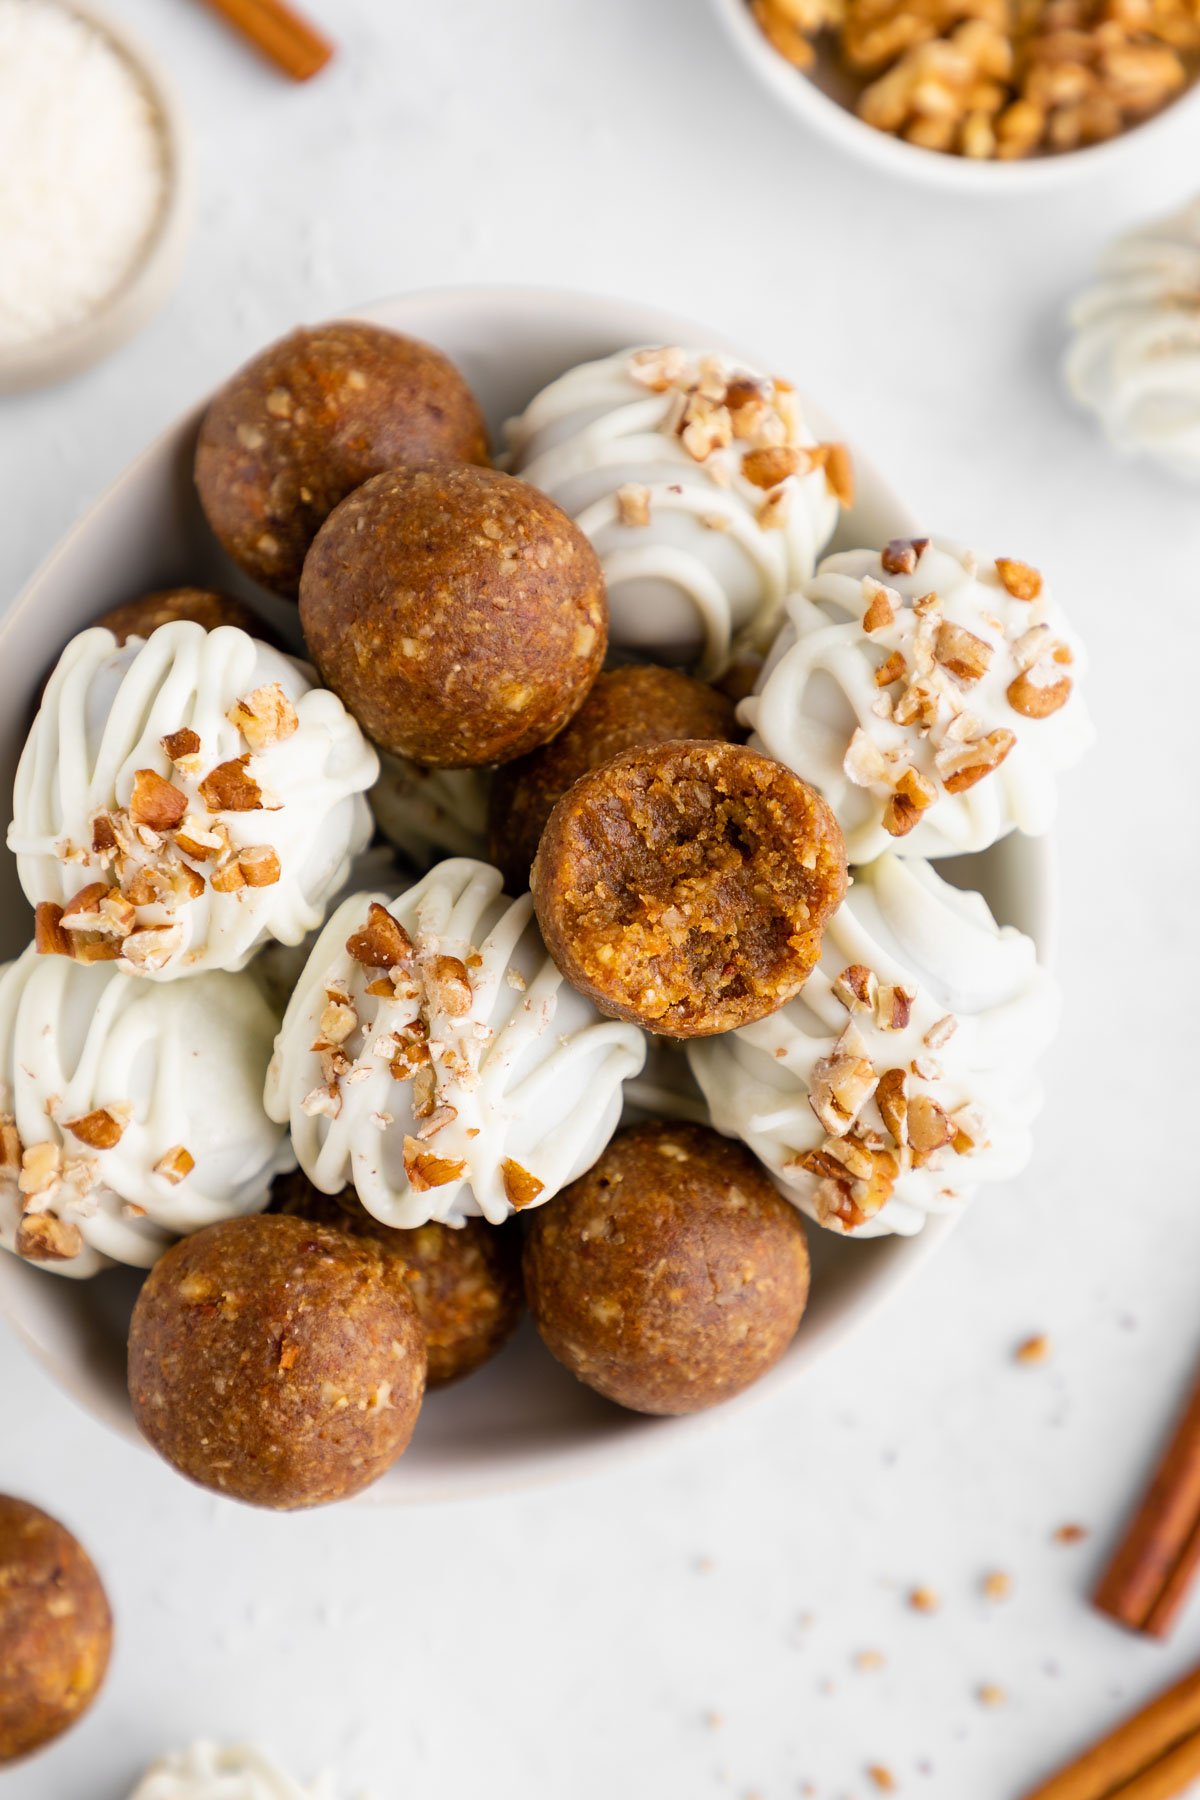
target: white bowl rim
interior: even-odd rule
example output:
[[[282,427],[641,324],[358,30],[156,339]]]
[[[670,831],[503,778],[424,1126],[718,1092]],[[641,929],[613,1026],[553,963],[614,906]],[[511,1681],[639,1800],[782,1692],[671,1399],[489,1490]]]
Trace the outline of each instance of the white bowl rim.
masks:
[[[681,1416],[624,1415],[618,1428],[500,1463],[490,1472],[483,1460],[466,1475],[458,1468],[440,1477],[423,1471],[417,1481],[384,1477],[357,1496],[355,1504],[411,1505],[473,1499],[542,1487],[617,1463],[688,1431],[709,1430],[733,1413],[768,1400],[812,1368],[872,1313],[882,1308],[917,1276],[962,1217],[962,1212],[930,1219],[916,1236],[889,1240],[898,1250],[868,1288],[822,1324],[819,1341],[808,1340],[799,1359],[791,1349],[760,1381],[720,1407]],[[503,284],[423,289],[348,307],[332,316],[374,318],[385,312],[394,329],[430,332],[402,313],[481,316],[507,309],[575,311],[601,334],[623,335],[623,342],[679,341],[731,347],[719,332],[670,311],[620,297],[575,290]],[[97,1400],[96,1381],[69,1348],[49,1344],[13,1304],[7,1284],[0,1284],[0,1317],[56,1383],[92,1417],[141,1450],[148,1450],[127,1407],[116,1409]],[[61,538],[0,618],[0,640],[7,622],[38,602],[38,591],[73,543],[145,465],[163,456],[206,405],[207,395],[170,422],[134,457]],[[1036,860],[1036,937],[1042,959],[1052,961],[1057,923],[1057,858],[1054,838],[1023,840]],[[870,470],[872,485],[916,529],[911,514],[855,446],[856,465]],[[772,365],[745,345],[737,352],[760,366]],[[8,1261],[0,1251],[0,1283]],[[62,1277],[41,1276],[73,1289]],[[394,1470],[403,1477],[406,1458]]]
[[[716,12],[751,70],[789,111],[852,155],[892,174],[959,191],[993,196],[1035,193],[1112,170],[1162,131],[1178,127],[1180,111],[1200,107],[1200,78],[1196,80],[1158,113],[1107,141],[1056,154],[1006,162],[977,160],[912,145],[866,124],[772,48],[752,17],[747,0],[711,0]]]
[[[22,391],[65,379],[113,352],[145,323],[166,299],[182,264],[192,209],[194,178],[191,143],[180,95],[170,74],[135,31],[92,0],[53,0],[63,10],[76,15],[106,37],[136,73],[154,103],[165,152],[165,187],[158,217],[135,262],[94,313],[72,325],[24,345],[0,349],[0,393]]]

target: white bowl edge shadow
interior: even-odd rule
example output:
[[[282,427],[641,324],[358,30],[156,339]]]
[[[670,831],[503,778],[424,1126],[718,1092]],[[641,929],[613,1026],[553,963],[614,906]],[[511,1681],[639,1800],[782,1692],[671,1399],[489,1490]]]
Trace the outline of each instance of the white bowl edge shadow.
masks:
[[[675,1419],[649,1419],[619,1410],[580,1385],[542,1349],[527,1321],[515,1341],[483,1372],[427,1399],[412,1447],[396,1467],[362,1497],[377,1503],[414,1503],[471,1497],[548,1483],[668,1440],[782,1389],[914,1275],[957,1222],[951,1217],[933,1220],[919,1236],[854,1244],[809,1227],[815,1278],[810,1310],[793,1344],[775,1369],[739,1399],[711,1412]],[[292,609],[268,601],[239,575],[212,540],[195,497],[189,466],[202,404],[164,431],[120,476],[65,536],[0,621],[0,680],[10,691],[0,719],[0,779],[10,792],[38,681],[70,636],[115,602],[169,583],[211,583],[239,593],[277,620]],[[541,289],[491,288],[421,292],[351,310],[357,315],[424,337],[453,356],[481,398],[493,433],[548,380],[581,360],[639,342],[678,342],[735,348],[693,321],[625,300]],[[53,1379],[94,1417],[141,1447],[126,1396],[124,1334],[138,1276],[117,1270],[84,1283],[53,1276],[0,1253],[0,1312]],[[982,888],[1001,921],[1018,925],[1036,939],[1044,959],[1053,956],[1056,885],[1052,842],[1012,837],[978,857],[942,866],[949,878]],[[859,495],[834,544],[875,543],[922,528],[855,447]],[[0,910],[7,956],[27,943],[33,923],[10,856],[0,856]],[[820,409],[806,401],[806,413],[822,433],[831,429]],[[750,346],[735,352],[766,367]]]
[[[839,98],[837,75],[818,62],[813,72],[799,71],[771,46],[753,18],[747,0],[711,0],[716,14],[749,73],[813,133],[855,158],[892,176],[979,197],[1030,196],[1055,191],[1065,184],[1117,172],[1173,133],[1181,134],[1190,127],[1194,137],[1200,137],[1200,79],[1195,79],[1158,113],[1106,141],[1075,150],[1011,161],[977,160],[916,146],[865,123]]]

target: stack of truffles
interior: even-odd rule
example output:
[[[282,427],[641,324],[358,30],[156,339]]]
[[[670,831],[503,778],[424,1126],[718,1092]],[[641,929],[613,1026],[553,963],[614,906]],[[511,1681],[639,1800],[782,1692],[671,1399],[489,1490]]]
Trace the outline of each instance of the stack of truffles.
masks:
[[[951,887],[927,859],[981,853],[1012,831],[1047,831],[1059,774],[1087,745],[1078,646],[1035,568],[923,537],[821,556],[837,526],[853,541],[853,470],[844,445],[817,441],[790,384],[701,349],[638,346],[564,373],[508,425],[504,468],[492,465],[478,403],[439,351],[364,322],[292,333],[237,373],[209,406],[195,454],[198,495],[216,538],[249,581],[297,606],[290,653],[249,603],[195,586],[126,597],[68,644],[46,682],[18,771],[9,843],[36,920],[31,944],[0,978],[0,1244],[47,1274],[89,1277],[115,1263],[148,1270],[132,1319],[128,1380],[139,1427],[170,1463],[206,1487],[271,1508],[301,1507],[345,1497],[383,1473],[408,1446],[427,1388],[465,1377],[502,1349],[526,1304],[552,1354],[604,1396],[648,1413],[688,1412],[739,1393],[779,1360],[802,1321],[810,1279],[803,1216],[848,1238],[907,1232],[1024,1165],[1039,1097],[1031,1066],[1055,1027],[1055,992],[1027,937],[996,924],[963,863]]]

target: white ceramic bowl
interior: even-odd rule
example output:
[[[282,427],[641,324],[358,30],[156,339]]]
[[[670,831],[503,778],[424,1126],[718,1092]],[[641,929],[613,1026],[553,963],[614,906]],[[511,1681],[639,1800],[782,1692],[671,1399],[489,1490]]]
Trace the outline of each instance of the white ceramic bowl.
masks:
[[[27,586],[0,625],[0,783],[9,790],[40,677],[69,637],[108,606],[148,589],[176,583],[216,583],[262,603],[218,550],[202,517],[190,475],[200,407],[153,443],[83,518]],[[722,1410],[683,1420],[652,1420],[621,1411],[581,1386],[549,1357],[527,1323],[515,1341],[481,1374],[427,1400],[413,1446],[398,1466],[367,1493],[376,1502],[442,1499],[558,1479],[720,1418]],[[434,342],[458,362],[486,410],[493,433],[547,381],[576,363],[640,342],[687,342],[733,348],[696,323],[618,300],[535,290],[481,289],[412,295],[365,308],[361,315]],[[58,1278],[0,1253],[0,1310],[50,1374],[94,1416],[138,1443],[125,1392],[125,1335],[138,1277],[117,1269],[87,1282]],[[877,1307],[934,1251],[950,1226],[940,1219],[915,1238],[855,1243],[810,1229],[815,1281],[810,1308],[794,1344],[777,1368],[737,1404],[775,1392],[808,1369],[835,1340]],[[1049,955],[1055,922],[1052,850],[1046,842],[1012,837],[983,856],[942,865],[951,878],[983,890],[998,917],[1029,932]],[[859,498],[839,530],[836,545],[870,544],[915,531],[917,523],[861,455],[856,453]],[[28,940],[32,925],[11,858],[0,850],[0,954],[15,954]],[[818,408],[806,407],[823,433],[833,430]]]
[[[67,378],[109,355],[141,328],[166,301],[181,272],[191,217],[192,191],[190,157],[181,104],[165,71],[133,34],[88,0],[58,0],[106,37],[139,77],[154,106],[164,148],[165,184],[162,206],[152,232],[139,257],[122,282],[90,317],[71,327],[25,345],[0,350],[0,393],[33,388]]]
[[[812,71],[798,72],[768,42],[752,16],[747,0],[712,0],[717,14],[749,71],[795,118],[839,149],[890,175],[976,195],[1035,195],[1080,178],[1117,173],[1154,145],[1160,150],[1171,133],[1195,147],[1200,131],[1200,82],[1196,82],[1162,112],[1110,141],[1073,151],[1009,162],[979,161],[915,146],[862,122],[847,103],[849,87],[820,56]]]

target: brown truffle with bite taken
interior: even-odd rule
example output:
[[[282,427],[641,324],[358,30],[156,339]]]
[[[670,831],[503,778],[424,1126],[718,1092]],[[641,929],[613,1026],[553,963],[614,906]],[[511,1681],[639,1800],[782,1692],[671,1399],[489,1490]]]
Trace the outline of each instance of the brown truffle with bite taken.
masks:
[[[844,898],[848,878],[844,841],[834,813],[817,793],[785,767],[744,746],[688,740],[625,753],[580,779],[556,805],[542,835],[531,878],[541,932],[559,969],[604,1012],[669,1036],[692,1037],[730,1030],[772,1013],[798,992],[819,957],[822,927]]]
[[[562,510],[536,489],[498,471],[462,465],[452,468],[394,469],[364,484],[337,507],[315,538],[301,581],[300,614],[305,640],[326,684],[336,692],[370,738],[387,750],[432,767],[468,767],[512,760],[551,738],[580,707],[602,664],[607,640],[607,603],[601,566],[588,540]]]
[[[582,776],[629,749],[682,739],[735,739],[738,730],[732,703],[714,688],[679,671],[659,666],[630,664],[601,674],[574,718],[550,743],[499,770],[492,784],[489,811],[490,855],[515,893],[528,886],[530,869],[541,834],[557,800]]]
[[[263,641],[276,642],[275,635],[262,619],[240,600],[216,591],[192,587],[177,587],[154,591],[112,607],[95,620],[95,624],[111,630],[121,646],[131,637],[147,638],[161,626],[181,620],[195,622],[211,632],[221,626],[234,626]]]
[[[295,598],[305,555],[321,523],[347,494],[374,475],[398,465],[487,460],[486,430],[478,404],[458,370],[441,352],[417,340],[363,321],[343,320],[295,331],[255,356],[220,389],[205,414],[196,451],[195,476],[201,502],[217,539],[246,573],[283,596]]]
[[[229,1220],[209,1227],[173,1246],[152,1269],[135,1304],[129,1343],[129,1387],[137,1424],[154,1448],[188,1478],[231,1498],[282,1511],[348,1498],[385,1473],[408,1445],[419,1411],[427,1373],[424,1338],[404,1265],[371,1241],[303,1219],[270,1215]]]
[[[0,1767],[43,1747],[73,1725],[91,1705],[105,1677],[112,1645],[112,1618],[105,1591],[90,1558],[69,1531],[35,1506],[10,1496],[0,1496]]]
[[[284,1213],[307,1218],[370,1240],[404,1263],[424,1333],[428,1360],[427,1388],[443,1387],[474,1372],[501,1350],[516,1328],[523,1308],[519,1231],[511,1226],[494,1227],[481,1219],[471,1219],[458,1228],[431,1221],[417,1228],[392,1228],[372,1217],[349,1188],[335,1197],[320,1193],[300,1170],[276,1180],[272,1204]]]
[[[538,1330],[552,1353],[584,1383],[626,1408],[653,1414],[686,1414],[720,1403],[749,1387],[778,1361],[793,1338],[807,1303],[810,1262],[802,1222],[747,1150],[707,1127],[655,1122],[620,1131],[592,1169],[532,1217],[524,1255],[527,1300]]]

